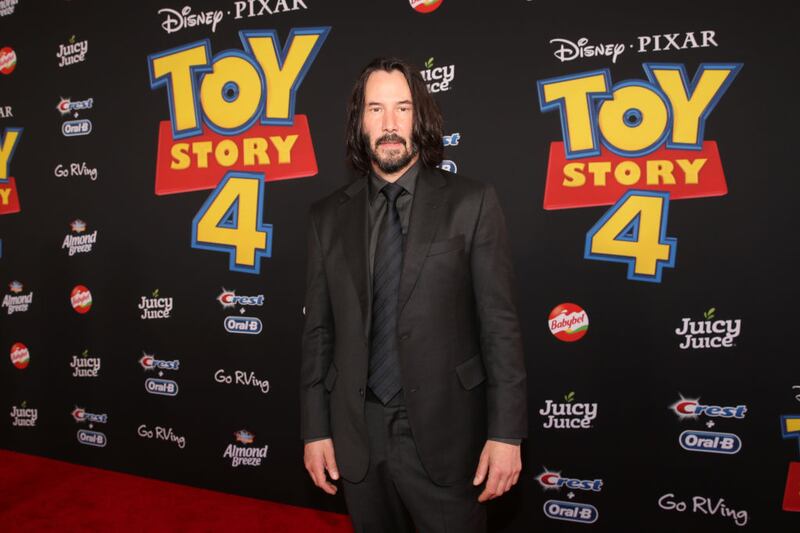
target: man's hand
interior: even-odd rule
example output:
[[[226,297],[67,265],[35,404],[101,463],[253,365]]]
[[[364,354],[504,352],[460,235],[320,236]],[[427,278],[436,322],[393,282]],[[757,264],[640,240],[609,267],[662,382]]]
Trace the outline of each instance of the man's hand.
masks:
[[[500,496],[511,489],[517,482],[521,471],[521,461],[520,446],[491,440],[487,440],[480,457],[474,480],[472,485],[478,486],[488,477],[485,488],[478,498],[480,503]]]
[[[338,488],[326,480],[325,469],[333,480],[339,480],[339,474],[335,459],[334,448],[332,439],[328,438],[305,444],[304,449],[304,461],[305,467],[315,485],[327,493],[333,495],[337,493]]]

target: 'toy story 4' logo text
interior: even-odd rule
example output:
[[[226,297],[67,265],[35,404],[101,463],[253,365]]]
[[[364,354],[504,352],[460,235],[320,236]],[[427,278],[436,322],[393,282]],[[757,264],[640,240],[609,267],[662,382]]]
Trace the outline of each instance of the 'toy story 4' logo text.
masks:
[[[7,127],[0,131],[0,215],[10,214],[20,212],[20,204],[15,179],[11,174],[11,163],[15,151],[21,138],[23,128],[17,127]]]
[[[706,121],[742,67],[742,63],[702,63],[691,80],[682,64],[643,63],[645,79],[630,79],[613,82],[609,68],[538,80],[539,107],[542,112],[555,112],[559,114],[563,141],[551,142],[545,186],[544,208],[550,210],[607,205],[613,205],[587,233],[584,258],[626,263],[628,279],[660,283],[663,269],[675,266],[677,239],[666,236],[669,200],[727,195],[727,186],[716,141],[704,139]]]
[[[307,116],[294,113],[298,90],[330,31],[330,27],[293,28],[282,47],[276,30],[243,30],[239,32],[242,48],[219,51],[214,55],[208,38],[149,55],[148,62],[151,89],[165,89],[171,119],[160,123],[154,193],[161,195],[214,189],[192,222],[192,247],[230,254],[230,270],[257,274],[260,270],[260,257],[271,257],[272,225],[262,223],[262,208],[264,201],[264,182],[313,176],[318,172]]]

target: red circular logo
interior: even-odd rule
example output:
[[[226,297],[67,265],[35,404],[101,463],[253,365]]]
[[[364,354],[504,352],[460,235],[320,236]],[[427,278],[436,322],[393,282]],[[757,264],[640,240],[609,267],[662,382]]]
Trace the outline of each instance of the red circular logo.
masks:
[[[429,13],[439,8],[444,0],[409,0],[411,7],[420,13]]]
[[[16,54],[12,48],[8,47],[0,48],[0,73],[5,74],[11,74],[14,70],[17,63],[17,58]]]
[[[11,347],[10,354],[10,358],[15,367],[22,370],[28,366],[30,359],[30,354],[28,348],[22,343],[16,342]]]
[[[87,313],[90,309],[92,305],[92,295],[88,288],[82,285],[77,285],[72,289],[70,297],[71,305],[76,312],[83,314]]]
[[[557,338],[562,341],[569,342],[573,342],[582,338],[587,332],[589,323],[588,316],[585,310],[576,304],[566,302],[555,307],[551,312],[548,319],[548,323],[551,333]]]

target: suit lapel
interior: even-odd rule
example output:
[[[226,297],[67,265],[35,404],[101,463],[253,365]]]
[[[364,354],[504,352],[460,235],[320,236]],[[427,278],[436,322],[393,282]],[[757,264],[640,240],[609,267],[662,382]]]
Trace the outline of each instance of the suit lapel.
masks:
[[[413,290],[432,242],[440,225],[442,216],[445,211],[442,207],[445,201],[444,192],[445,179],[437,172],[422,166],[417,181],[407,236],[399,289],[398,314],[402,312]]]
[[[413,290],[430,247],[445,211],[442,207],[445,202],[444,191],[445,181],[439,173],[422,167],[418,177],[406,241],[406,245],[401,273],[398,301],[398,313],[402,312]],[[369,335],[371,305],[368,269],[369,253],[366,178],[359,178],[344,190],[339,200],[338,216],[348,270],[360,303],[365,336]]]
[[[368,293],[368,284],[367,263],[369,258],[368,243],[368,223],[366,207],[366,196],[367,192],[366,178],[359,178],[346,188],[339,199],[340,203],[338,211],[340,229],[343,241],[344,253],[351,279],[354,285],[360,303],[365,334],[367,329]]]

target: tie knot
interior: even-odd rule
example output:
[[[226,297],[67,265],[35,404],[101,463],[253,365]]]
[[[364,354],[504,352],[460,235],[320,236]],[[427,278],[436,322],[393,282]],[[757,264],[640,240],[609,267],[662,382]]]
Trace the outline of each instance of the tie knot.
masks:
[[[385,184],[381,191],[386,197],[390,205],[394,205],[396,198],[404,191],[403,187],[395,183],[390,183]]]

